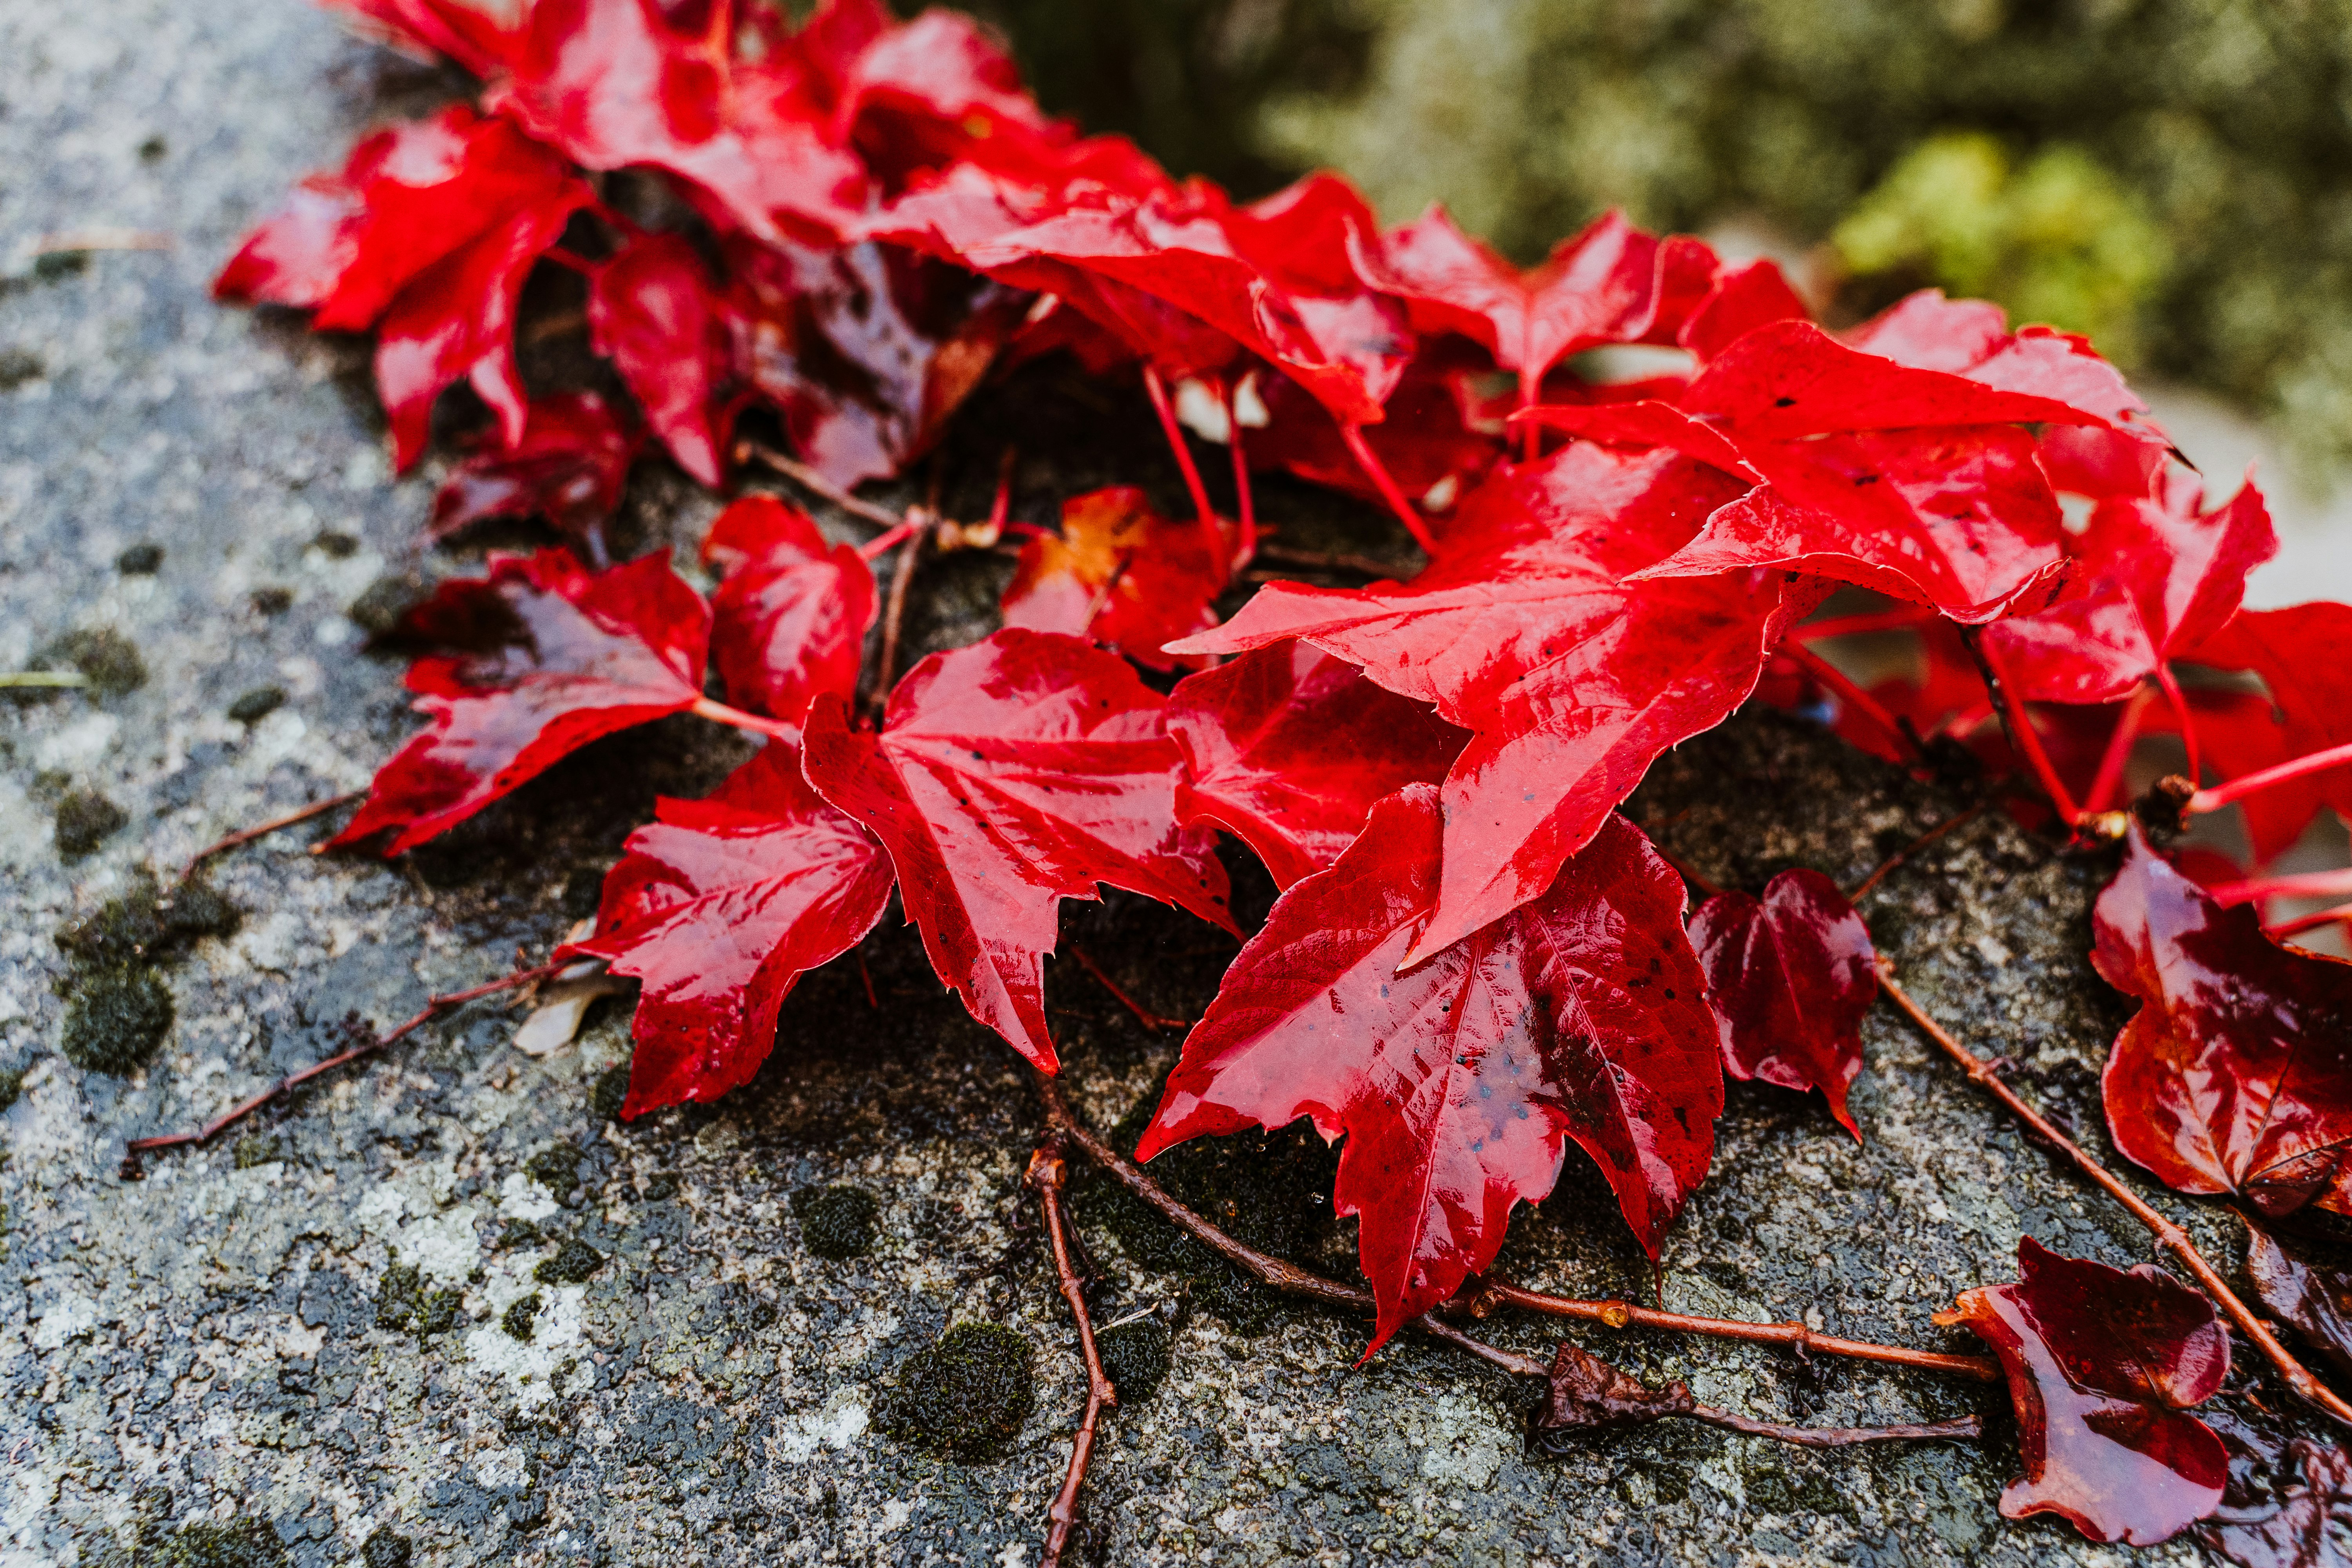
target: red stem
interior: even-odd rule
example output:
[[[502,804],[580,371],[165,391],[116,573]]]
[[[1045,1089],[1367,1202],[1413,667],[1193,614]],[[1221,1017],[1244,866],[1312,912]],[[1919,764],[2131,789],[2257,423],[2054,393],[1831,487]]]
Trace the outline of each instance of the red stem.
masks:
[[[1101,1412],[1118,1404],[1116,1390],[1102,1363],[1080,1278],[1074,1265],[1063,1198],[1067,1174],[1066,1134],[1055,1131],[1034,1152],[1027,1172],[1027,1182],[1038,1194],[1059,1289],[1075,1319],[1087,1384],[1087,1403],[1075,1439],[1064,1483],[1048,1510],[1049,1530],[1038,1568],[1058,1568],[1079,1519],[1078,1503],[1097,1436]]]
[[[2327,925],[2338,923],[2352,923],[2352,904],[2347,904],[2264,927],[2266,934],[2275,938],[2284,939]]]
[[[1784,641],[1780,649],[1847,705],[1890,736],[1916,759],[1920,755],[1916,739],[1897,721],[1894,715],[1854,681],[1821,655],[1803,644]]]
[[[2268,787],[2352,763],[2352,742],[2315,752],[2206,788],[2198,790],[2184,807],[2184,816],[2212,812]]]
[[[1520,421],[1520,462],[1531,462],[1540,455],[1541,430],[1538,421],[1530,418]],[[1537,405],[1537,390],[1523,365],[1517,374],[1517,411],[1524,414]]]
[[[1104,972],[1085,950],[1073,947],[1071,956],[1145,1027],[1155,1034],[1166,1029],[1184,1030],[1190,1027],[1187,1021],[1157,1015],[1145,1008],[1120,987]]]
[[[794,743],[799,740],[796,728],[778,721],[741,710],[704,696],[696,700],[688,710],[709,720]]]
[[[230,834],[196,851],[184,865],[179,878],[184,881],[205,859],[247,842],[310,819],[363,796],[370,792],[363,788],[327,798],[257,826]]]
[[[2131,751],[2137,738],[2143,717],[2154,696],[2146,685],[2137,689],[2117,721],[2084,802],[2084,811],[2094,814],[2107,810],[2121,785]],[[2185,710],[2181,716],[2184,726],[2187,722]]]
[[[912,537],[923,525],[923,520],[909,516],[857,548],[862,558],[870,562]]]
[[[1220,384],[1228,419],[1230,447],[1237,495],[1238,531],[1230,569],[1237,572],[1248,565],[1257,550],[1257,536],[1253,493],[1244,447],[1244,437],[1233,387]]]
[[[1360,466],[1385,503],[1426,554],[1434,557],[1438,549],[1426,523],[1408,500],[1364,437],[1360,425],[1343,423],[1339,426],[1344,440]]]
[[[1992,646],[1983,638],[1979,628],[1963,628],[1961,634],[1998,708],[2013,745],[2023,755],[2053,806],[2070,829],[2083,821],[2083,813],[2055,771],[2022,701],[2018,699]]]
[[[1144,384],[1195,507],[1197,522],[1210,560],[1223,567],[1225,558],[1226,546],[1182,429],[1177,418],[1163,381],[1156,367],[1146,360],[1142,371]]]
[[[2154,676],[2174,710],[2179,726],[2186,752],[2186,776],[2192,780],[2200,779],[2200,747],[2195,722],[2185,696],[2168,666],[2159,662]]]
[[[2228,906],[2254,902],[2276,897],[2330,897],[2352,894],[2352,868],[2317,872],[2278,875],[2213,885],[2205,890],[2216,902]]]

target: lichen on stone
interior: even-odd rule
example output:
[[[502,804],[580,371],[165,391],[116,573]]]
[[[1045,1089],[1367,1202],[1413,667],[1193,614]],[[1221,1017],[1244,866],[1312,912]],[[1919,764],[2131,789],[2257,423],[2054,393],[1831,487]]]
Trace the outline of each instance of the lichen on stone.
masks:
[[[54,810],[54,844],[61,858],[70,861],[80,859],[94,852],[105,840],[128,824],[130,816],[119,805],[93,788],[69,791],[57,802]]]
[[[173,959],[202,936],[230,934],[241,924],[242,910],[201,879],[180,882],[166,891],[143,871],[133,879],[126,891],[90,914],[68,922],[55,932],[56,944],[77,964],[93,969]]]
[[[535,1319],[543,1300],[539,1293],[533,1292],[513,1301],[506,1310],[500,1319],[501,1327],[509,1337],[520,1342],[529,1342],[533,1337]]]
[[[604,1254],[576,1237],[563,1242],[555,1256],[540,1263],[533,1271],[533,1279],[543,1284],[583,1284],[600,1268],[605,1260]]]
[[[524,1173],[560,1198],[569,1194],[579,1183],[579,1171],[583,1156],[578,1148],[567,1142],[559,1142],[531,1156],[524,1164]]]
[[[1034,1352],[1026,1339],[999,1324],[961,1323],[904,1362],[880,1403],[876,1424],[891,1438],[924,1450],[971,1463],[1000,1457],[1016,1435],[1034,1405]]]
[[[68,1001],[58,1049],[74,1066],[89,1070],[125,1078],[150,1060],[173,1025],[175,1011],[171,992],[151,967],[126,965],[88,973],[79,981]]]
[[[878,1205],[869,1194],[849,1185],[798,1189],[791,1195],[791,1206],[808,1250],[820,1258],[841,1260],[869,1253],[878,1237]]]
[[[73,668],[89,679],[90,689],[104,696],[121,696],[145,685],[148,671],[134,642],[109,627],[77,630],[54,639],[33,657],[31,667],[37,669]]]
[[[266,1520],[247,1516],[223,1523],[208,1520],[194,1521],[167,1536],[156,1520],[142,1519],[132,1548],[110,1545],[86,1560],[92,1568],[284,1568],[289,1559],[284,1545]]]
[[[379,1528],[369,1536],[361,1550],[361,1559],[363,1568],[408,1568],[413,1557],[413,1545],[409,1539],[385,1528]]]
[[[456,1326],[462,1302],[462,1292],[453,1289],[426,1289],[418,1269],[414,1265],[395,1264],[387,1269],[376,1301],[376,1327],[396,1332],[414,1331],[419,1339],[447,1331]]]

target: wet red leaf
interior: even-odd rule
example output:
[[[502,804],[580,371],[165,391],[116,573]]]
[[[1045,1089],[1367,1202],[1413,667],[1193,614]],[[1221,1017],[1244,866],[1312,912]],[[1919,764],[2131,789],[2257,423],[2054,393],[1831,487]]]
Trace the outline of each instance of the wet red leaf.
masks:
[[[403,624],[409,637],[452,650],[416,659],[406,682],[432,723],[377,771],[368,798],[332,843],[350,846],[392,830],[384,854],[398,854],[444,831],[593,740],[691,706],[698,698],[710,616],[701,598],[658,554],[593,574],[559,548],[529,556],[493,555],[486,576],[448,581]]]
[[[2094,964],[2107,982],[2143,1004],[2118,1036],[2103,1081],[2110,1131],[2121,1152],[2178,1190],[2203,1194],[2233,1193],[2273,1218],[2309,1204],[2352,1214],[2352,963],[2282,946],[2266,936],[2252,907],[2226,909],[2147,845],[2135,827],[2125,862],[2095,906]]]
[[[1750,331],[1782,321],[1809,321],[1811,315],[1775,262],[1760,259],[1721,272],[1703,299],[1698,300],[1676,337],[1702,363],[1714,360]]]
[[[1727,1068],[1740,1079],[1757,1079],[1799,1091],[1820,1089],[1839,1122],[1861,1140],[1845,1099],[1864,1061],[1858,1026],[1876,995],[1876,954],[1866,926],[1836,884],[1820,872],[1798,868],[1774,876],[1760,897],[1734,890],[1713,895],[1699,908],[1691,923],[1692,939],[1706,973]]]
[[[906,907],[942,981],[961,993],[969,1011],[1045,1072],[1058,1065],[1044,1016],[1041,959],[1055,947],[1059,900],[1095,898],[1102,882],[1173,904],[1232,931],[1226,879],[1208,831],[1178,826],[1172,805],[1181,761],[1165,729],[1161,702],[1118,657],[1064,636],[1007,629],[978,645],[923,659],[893,691],[879,733],[851,728],[847,705],[835,696],[818,697],[804,729],[805,774],[821,795],[875,833],[891,856]]]
[[[614,367],[680,468],[700,483],[716,489],[724,482],[720,395],[730,373],[731,349],[714,286],[702,261],[686,238],[672,233],[636,239],[595,270],[589,286],[588,314],[592,343]]]
[[[1561,1342],[1550,1369],[1545,1400],[1535,1415],[1533,1425],[1540,1441],[1554,1433],[1620,1430],[1672,1416],[1689,1415],[1697,1405],[1685,1383],[1676,1379],[1660,1387],[1647,1386],[1570,1342]]]
[[[2057,400],[2120,434],[2142,449],[2135,463],[2151,479],[2168,444],[2161,429],[2147,419],[2147,405],[2083,336],[2032,324],[2011,332],[2000,307],[1983,300],[1951,300],[1934,289],[1914,293],[1843,337],[1848,345],[1914,367],[1951,373],[1994,388]],[[2095,450],[2108,465],[2135,462],[2119,449],[2060,438],[2077,464]]]
[[[2339,1373],[2352,1375],[2352,1272],[2306,1258],[2264,1230],[2250,1226],[2247,1272],[2263,1306],[2322,1353]]]
[[[1990,1344],[2004,1366],[2018,1416],[2025,1476],[2009,1483],[1999,1506],[2007,1518],[2054,1511],[2093,1541],[2147,1545],[2168,1540],[2219,1506],[2229,1469],[2222,1440],[2186,1411],[2215,1394],[2228,1376],[2229,1336],[2207,1299],[2146,1263],[2127,1272],[2053,1253],[2028,1236],[2019,1243],[2020,1282],[1966,1290],[1938,1324],[1964,1324]]]
[[[1359,1215],[1360,1263],[1377,1298],[1375,1348],[1494,1260],[1515,1203],[1539,1199],[1552,1188],[1571,1137],[1596,1161],[1636,1237],[1650,1252],[1708,1167],[1723,1082],[1703,978],[1683,928],[1683,883],[1629,822],[1613,815],[1538,900],[1400,973],[1439,899],[1440,791],[1416,784],[1376,805],[1362,837],[1329,868],[1292,885],[1228,971],[1216,999],[1191,1034],[1137,1155],[1143,1160],[1193,1136],[1282,1126],[1307,1115],[1328,1140],[1345,1136],[1334,1194],[1335,1213]]]
[[[716,518],[701,547],[702,561],[724,574],[713,595],[710,654],[730,703],[799,726],[818,694],[853,695],[857,685],[866,633],[877,618],[877,593],[871,569],[855,546],[828,544],[808,515],[772,496],[758,495],[736,501]]]
[[[2295,1461],[2296,1479],[2271,1496],[2228,1504],[2197,1529],[2198,1539],[2219,1557],[2242,1568],[2335,1568],[2346,1560],[2345,1540],[2352,1535],[2352,1457],[2340,1446],[2298,1437],[2288,1443],[2287,1453]]]
[[[1474,732],[1447,775],[1443,894],[1412,955],[1415,963],[1543,892],[1665,749],[1723,721],[1750,692],[1782,625],[1818,601],[1778,573],[1646,582],[1626,578],[1686,542],[1706,515],[1742,489],[1739,481],[1666,451],[1631,454],[1581,443],[1496,475],[1462,504],[1439,562],[1409,584],[1344,590],[1271,584],[1221,628],[1172,646],[1175,652],[1238,652],[1297,637],[1360,667],[1370,679]]]
[[[1161,651],[1164,644],[1216,626],[1211,603],[1225,585],[1225,561],[1212,556],[1194,521],[1173,521],[1154,512],[1141,489],[1120,485],[1076,496],[1064,503],[1060,535],[1032,538],[1024,547],[1001,604],[1007,627],[1068,634],[1101,643],[1156,669],[1201,666],[1200,658],[1180,658]]]
[[[604,526],[618,507],[642,437],[593,392],[558,395],[531,403],[522,438],[507,451],[493,442],[460,462],[436,495],[428,532],[436,542],[451,537],[476,521],[494,517],[543,517],[587,560],[601,561],[605,553]]]
[[[2249,477],[2230,502],[2200,515],[2201,485],[2192,474],[2177,469],[2158,476],[2151,495],[2107,498],[2096,507],[2084,531],[2063,542],[2079,574],[2046,610],[1994,623],[1985,634],[2022,698],[2036,701],[2092,703],[2120,700],[2184,649],[2207,640],[2237,613],[2248,573],[2276,553],[2277,542],[2263,497]]]
[[[1211,821],[1237,834],[1257,853],[1281,889],[1331,865],[1362,829],[1373,804],[1410,783],[1433,784],[1442,777],[1466,737],[1423,704],[1398,696],[1366,679],[1355,667],[1304,643],[1283,642],[1262,647],[1181,681],[1167,700],[1167,725],[1185,760],[1175,806],[1181,822]]]
[[[688,1100],[711,1100],[751,1079],[772,1047],[780,1007],[800,975],[848,950],[878,921],[893,885],[889,863],[878,844],[856,824],[819,798],[802,778],[798,752],[773,742],[753,756],[707,799],[658,801],[654,823],[631,835],[624,858],[606,877],[595,935],[562,952],[610,958],[614,972],[644,980],[632,1027],[635,1045],[624,1117]]]

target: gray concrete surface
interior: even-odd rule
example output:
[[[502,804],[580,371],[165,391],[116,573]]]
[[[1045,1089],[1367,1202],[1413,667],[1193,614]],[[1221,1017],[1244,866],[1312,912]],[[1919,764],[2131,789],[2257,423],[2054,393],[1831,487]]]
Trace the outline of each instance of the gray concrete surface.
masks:
[[[0,1068],[24,1076],[0,1126],[0,1563],[1033,1563],[1082,1389],[1018,1176],[1039,1125],[1009,1052],[962,1017],[895,923],[868,947],[879,1012],[847,963],[806,981],[759,1082],[719,1106],[618,1125],[595,1110],[594,1086],[627,1053],[625,1008],[607,1003],[574,1047],[540,1059],[512,1049],[516,1014],[479,1006],[205,1150],[117,1173],[124,1139],[183,1126],[337,1047],[347,1014],[383,1025],[559,937],[655,795],[707,788],[741,749],[687,720],[595,749],[404,865],[310,857],[299,831],[231,856],[212,877],[242,920],[160,965],[176,1018],[152,1062],[117,1079],[58,1054],[68,1001],[87,984],[52,936],[222,832],[358,784],[409,729],[397,675],[345,613],[373,584],[464,565],[415,549],[430,479],[389,480],[359,344],[310,339],[288,318],[215,308],[204,285],[242,227],[367,123],[444,89],[289,0],[232,6],[84,0],[0,15],[0,669],[26,668],[68,634],[108,628],[137,646],[143,685],[0,706]],[[1702,1428],[1658,1428],[1542,1458],[1522,1437],[1532,1391],[1426,1345],[1402,1342],[1359,1370],[1363,1325],[1243,1292],[1097,1187],[1075,1199],[1117,1315],[1154,1309],[1175,1331],[1165,1382],[1114,1415],[1088,1500],[1097,1563],[1622,1563],[2187,1562],[2188,1545],[2128,1554],[1993,1511],[2016,1453],[1999,1394],[1946,1382],[1640,1335],[1580,1336],[1624,1366],[1758,1415],[1831,1425],[1989,1414],[1985,1446],[1808,1453]],[[1803,1098],[1736,1087],[1714,1175],[1669,1241],[1664,1294],[1672,1307],[1966,1349],[1928,1320],[1959,1288],[2009,1276],[2019,1234],[2124,1266],[2147,1250],[2123,1214],[2056,1170],[1889,1017],[1871,1019],[1858,1147]],[[1875,929],[1919,994],[2088,1134],[2099,1127],[2094,1073],[2119,1013],[2082,960],[2097,876],[1989,821],[1971,826],[1872,901]],[[1785,721],[1748,718],[1664,762],[1635,810],[1710,875],[1751,882],[1790,862],[1851,877],[1955,805]],[[950,507],[976,510],[1006,439],[1035,456],[1022,505],[1044,517],[1061,489],[1139,476],[1177,496],[1137,404],[1035,382],[976,407],[944,459]],[[1034,1405],[1001,1458],[963,1464],[886,1436],[892,1388],[907,1359],[959,1321],[1006,1324],[1034,1352]],[[1190,1190],[1334,1269],[1353,1247],[1311,1185],[1328,1159],[1294,1136],[1170,1158]],[[1575,1155],[1559,1193],[1517,1224],[1504,1265],[1516,1278],[1575,1293],[1639,1293],[1648,1271]],[[1065,930],[1161,1013],[1197,1014],[1230,947],[1153,905],[1072,906]],[[1053,970],[1054,1005],[1078,1100],[1107,1128],[1148,1097],[1172,1058],[1072,965]],[[959,560],[926,575],[912,622],[920,643],[961,641],[982,622],[1001,563]],[[880,1238],[864,1257],[815,1256],[791,1197],[832,1184],[872,1194]],[[690,545],[712,503],[657,470],[637,482],[625,531],[641,543]],[[58,800],[94,788],[126,818],[86,859],[61,860],[52,832]],[[173,247],[36,261],[42,236],[100,228],[168,233]],[[1265,505],[1303,543],[1332,539],[1347,509],[1273,485]],[[2221,1216],[2168,1198],[2233,1264],[2240,1241]],[[602,1257],[576,1283],[537,1277],[571,1240]],[[1541,1324],[1495,1321],[1497,1341],[1541,1352]],[[265,686],[286,700],[249,724],[227,710]],[[163,548],[149,575],[116,564],[140,542]],[[535,1293],[528,1342],[504,1324]]]

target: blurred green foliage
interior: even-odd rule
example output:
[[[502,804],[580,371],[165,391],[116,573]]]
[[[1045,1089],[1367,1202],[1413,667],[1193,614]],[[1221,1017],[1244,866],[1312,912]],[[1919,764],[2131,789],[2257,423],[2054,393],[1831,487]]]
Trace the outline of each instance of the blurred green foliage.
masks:
[[[1049,102],[1098,128],[1128,131],[1180,170],[1212,173],[1249,195],[1317,163],[1345,168],[1394,220],[1442,198],[1465,224],[1527,259],[1614,204],[1645,225],[1687,229],[1757,218],[1848,269],[1837,310],[1856,315],[1921,282],[1999,298],[2018,315],[2089,330],[2110,351],[2276,416],[2311,457],[2352,455],[2352,0],[1135,0],[1106,5],[1063,0],[997,0],[986,9],[1012,34]]]

